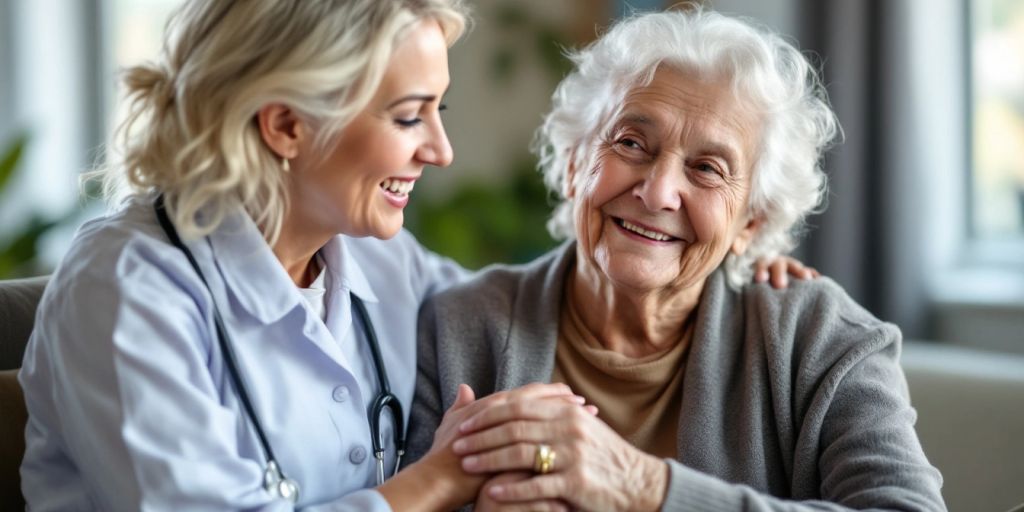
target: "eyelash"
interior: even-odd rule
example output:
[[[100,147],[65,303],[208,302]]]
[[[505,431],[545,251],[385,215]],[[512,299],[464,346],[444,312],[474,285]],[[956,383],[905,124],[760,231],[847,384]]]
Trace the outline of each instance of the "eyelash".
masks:
[[[640,143],[636,139],[632,137],[623,137],[618,139],[615,143],[616,144],[632,150],[638,150],[643,151],[644,149]]]
[[[396,124],[403,128],[409,128],[417,126],[423,122],[422,118],[418,117],[411,119],[395,119]],[[437,111],[442,112],[448,109],[446,104],[440,104]]]

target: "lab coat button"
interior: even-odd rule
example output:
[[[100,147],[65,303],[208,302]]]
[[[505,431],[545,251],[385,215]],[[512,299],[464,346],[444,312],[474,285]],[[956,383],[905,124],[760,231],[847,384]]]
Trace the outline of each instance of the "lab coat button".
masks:
[[[333,391],[332,396],[335,401],[340,403],[346,401],[349,397],[350,393],[348,387],[343,385],[338,385],[340,386],[335,387]]]
[[[350,462],[357,465],[362,463],[366,459],[367,453],[366,449],[362,445],[356,446],[350,450],[349,454],[349,458]]]

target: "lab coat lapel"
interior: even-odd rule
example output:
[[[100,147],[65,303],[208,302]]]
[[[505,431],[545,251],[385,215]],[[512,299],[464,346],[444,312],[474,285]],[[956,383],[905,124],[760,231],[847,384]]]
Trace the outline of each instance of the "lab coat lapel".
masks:
[[[350,331],[353,327],[352,303],[351,295],[355,295],[366,302],[375,304],[378,300],[359,264],[346,249],[343,236],[338,235],[332,238],[321,250],[321,255],[326,263],[328,272],[327,285],[328,289],[326,307],[326,324],[328,329],[338,343],[344,343],[353,341],[355,336],[350,336]]]
[[[243,211],[239,210],[229,215],[225,220],[208,238],[213,253],[215,265],[225,284],[232,301],[246,313],[267,328],[280,322],[302,322],[301,328],[302,338],[315,345],[341,367],[349,368],[348,363],[331,333],[320,319],[309,309],[297,288],[264,239],[255,224]],[[328,290],[327,307],[330,307],[332,292]],[[301,314],[288,314],[297,308],[301,309]],[[282,339],[281,343],[290,343],[291,339]]]

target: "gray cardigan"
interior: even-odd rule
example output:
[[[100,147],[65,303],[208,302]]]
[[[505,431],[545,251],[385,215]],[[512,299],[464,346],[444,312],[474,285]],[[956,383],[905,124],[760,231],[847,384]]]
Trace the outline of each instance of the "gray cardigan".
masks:
[[[913,427],[917,415],[909,403],[905,379],[898,363],[902,339],[896,326],[879,321],[856,304],[832,280],[793,281],[787,290],[775,290],[766,284],[748,285],[737,292],[728,288],[722,271],[709,276],[698,309],[695,331],[685,369],[676,460],[669,460],[670,482],[663,510],[693,511],[890,509],[895,510],[946,510],[940,494],[941,476],[927,461]],[[569,243],[528,265],[491,267],[472,280],[433,297],[420,312],[419,374],[409,429],[411,461],[427,452],[445,409],[453,403],[458,383],[468,383],[480,396],[551,378],[558,332],[559,307],[567,270],[575,259],[575,244]]]

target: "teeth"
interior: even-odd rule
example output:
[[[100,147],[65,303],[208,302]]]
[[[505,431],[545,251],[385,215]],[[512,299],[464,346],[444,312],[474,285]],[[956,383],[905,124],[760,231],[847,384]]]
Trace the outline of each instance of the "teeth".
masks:
[[[650,239],[657,241],[667,241],[672,239],[673,237],[653,231],[647,230],[641,227],[631,223],[625,220],[621,220],[621,225],[628,230]]]
[[[400,195],[407,195],[413,190],[415,182],[410,180],[400,180],[389,178],[383,181],[380,185],[381,188],[387,191]]]

